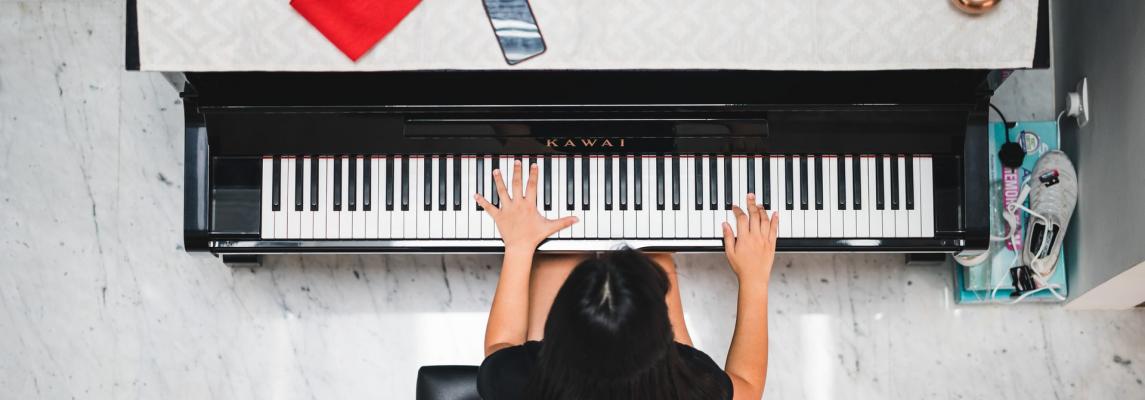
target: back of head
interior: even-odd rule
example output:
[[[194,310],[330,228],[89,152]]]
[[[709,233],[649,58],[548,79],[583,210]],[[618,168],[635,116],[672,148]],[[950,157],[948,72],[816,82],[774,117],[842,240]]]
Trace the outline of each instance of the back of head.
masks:
[[[652,399],[717,398],[721,396],[701,397],[697,395],[717,393],[709,389],[716,388],[714,380],[695,376],[679,358],[665,300],[670,282],[664,271],[647,256],[637,251],[627,249],[599,254],[584,261],[574,269],[557,294],[546,322],[543,345],[526,393],[532,399]]]

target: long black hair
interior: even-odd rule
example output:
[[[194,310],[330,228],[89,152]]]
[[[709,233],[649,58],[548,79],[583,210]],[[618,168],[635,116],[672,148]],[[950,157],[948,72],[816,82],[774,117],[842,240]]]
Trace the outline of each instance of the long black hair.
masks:
[[[544,328],[544,338],[537,362],[525,391],[526,398],[550,400],[615,399],[718,399],[728,397],[715,378],[692,370],[680,357],[674,339],[665,298],[671,284],[666,273],[649,257],[635,250],[626,249],[595,255],[579,264],[571,273],[555,297]]]

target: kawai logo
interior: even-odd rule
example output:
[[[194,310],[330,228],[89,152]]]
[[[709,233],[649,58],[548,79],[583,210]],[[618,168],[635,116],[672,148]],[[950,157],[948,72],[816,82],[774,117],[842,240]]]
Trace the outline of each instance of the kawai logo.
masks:
[[[588,148],[597,147],[625,147],[625,138],[616,139],[602,138],[551,138],[546,140],[546,146],[552,148],[559,148],[582,147]]]

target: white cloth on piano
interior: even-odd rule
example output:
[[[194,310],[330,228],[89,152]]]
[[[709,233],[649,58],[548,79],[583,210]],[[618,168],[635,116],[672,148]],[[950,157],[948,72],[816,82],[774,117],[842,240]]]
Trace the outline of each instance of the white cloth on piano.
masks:
[[[447,69],[719,69],[777,70],[856,70],[977,68],[1018,68],[1031,67],[1035,44],[1038,0],[1008,0],[986,15],[972,16],[959,12],[945,0],[817,1],[759,0],[696,1],[692,0],[573,1],[531,0],[532,7],[547,45],[545,54],[511,68],[505,62],[480,1],[424,0],[400,25],[356,63],[349,60],[283,0],[138,0],[138,22],[141,69],[159,71],[288,70],[305,71],[352,71]]]

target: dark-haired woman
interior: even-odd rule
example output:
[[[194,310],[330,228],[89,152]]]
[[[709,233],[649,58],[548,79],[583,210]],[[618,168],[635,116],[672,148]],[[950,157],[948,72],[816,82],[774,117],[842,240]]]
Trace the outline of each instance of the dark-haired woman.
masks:
[[[763,393],[767,363],[767,288],[774,255],[777,219],[768,216],[749,193],[747,213],[735,206],[736,228],[723,224],[725,251],[740,284],[736,327],[723,371],[707,355],[693,348],[683,317],[673,260],[666,254],[647,255],[630,249],[589,255],[535,256],[535,249],[547,237],[578,222],[573,216],[549,221],[536,210],[537,166],[530,168],[527,188],[522,188],[521,161],[514,163],[513,183],[508,187],[497,170],[493,176],[501,203],[498,209],[479,195],[474,196],[495,221],[505,244],[504,262],[488,320],[485,341],[486,359],[480,369],[478,387],[485,400],[520,399],[580,400],[585,399],[759,399]]]

